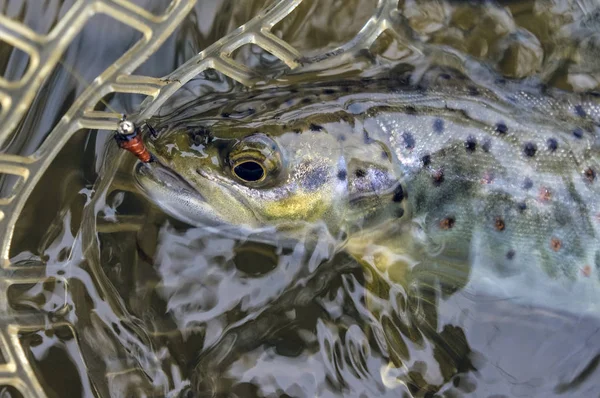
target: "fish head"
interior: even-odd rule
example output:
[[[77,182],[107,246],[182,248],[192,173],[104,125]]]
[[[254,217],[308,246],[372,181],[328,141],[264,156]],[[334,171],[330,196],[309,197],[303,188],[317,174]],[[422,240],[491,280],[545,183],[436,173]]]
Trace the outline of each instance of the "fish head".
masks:
[[[384,144],[364,145],[364,134],[356,132],[356,126],[350,120],[336,120],[320,125],[311,124],[304,127],[275,123],[261,123],[261,131],[246,123],[214,123],[210,127],[183,125],[171,126],[147,144],[157,160],[149,164],[138,164],[135,174],[138,185],[147,197],[171,216],[192,225],[225,225],[253,230],[275,227],[291,228],[295,225],[324,225],[333,236],[341,236],[348,232],[372,227],[392,217],[402,216],[404,195],[398,171],[394,169],[391,154]]]

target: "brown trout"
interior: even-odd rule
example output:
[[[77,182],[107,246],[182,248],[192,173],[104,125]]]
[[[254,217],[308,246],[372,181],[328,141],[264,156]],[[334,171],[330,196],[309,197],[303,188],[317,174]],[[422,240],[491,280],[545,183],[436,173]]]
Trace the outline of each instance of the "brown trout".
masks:
[[[211,95],[157,120],[158,137],[145,139],[158,161],[137,167],[135,173],[142,192],[167,213],[194,226],[212,225],[235,231],[261,231],[261,240],[283,236],[294,237],[296,225],[322,225],[337,242],[339,250],[346,249],[361,261],[401,283],[416,264],[428,264],[434,269],[461,269],[487,293],[564,308],[579,306],[584,310],[600,310],[600,183],[596,174],[600,169],[600,100],[594,95],[573,95],[537,86],[525,87],[500,79],[483,87],[450,70],[431,70],[414,85],[403,73],[375,78],[255,91],[227,96]]]

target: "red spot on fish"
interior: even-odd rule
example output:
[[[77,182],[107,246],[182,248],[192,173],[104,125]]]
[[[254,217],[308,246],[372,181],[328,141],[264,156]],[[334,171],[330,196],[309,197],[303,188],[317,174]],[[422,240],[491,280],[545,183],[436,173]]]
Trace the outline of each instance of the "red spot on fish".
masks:
[[[591,183],[595,180],[596,176],[596,172],[591,168],[587,168],[584,172],[584,174],[587,180]]]
[[[444,180],[444,173],[442,169],[441,169],[433,172],[432,176],[433,182],[435,186],[439,186]]]
[[[561,249],[562,245],[562,243],[558,238],[554,237],[551,240],[550,244],[551,248],[555,251],[559,251]]]
[[[590,265],[585,265],[585,266],[581,268],[582,275],[586,277],[590,277],[592,272],[592,269]]]
[[[540,190],[538,197],[539,200],[543,202],[547,202],[548,201],[552,198],[552,194],[550,190],[549,189],[545,187],[541,187]]]
[[[440,221],[440,228],[444,230],[447,230],[452,229],[455,223],[455,219],[452,217],[448,217],[443,219]]]
[[[495,226],[496,230],[501,231],[503,231],[505,228],[505,224],[504,220],[500,217],[497,217],[495,221]]]
[[[494,180],[494,176],[492,172],[488,171],[486,171],[483,175],[481,180],[481,184],[491,184]]]

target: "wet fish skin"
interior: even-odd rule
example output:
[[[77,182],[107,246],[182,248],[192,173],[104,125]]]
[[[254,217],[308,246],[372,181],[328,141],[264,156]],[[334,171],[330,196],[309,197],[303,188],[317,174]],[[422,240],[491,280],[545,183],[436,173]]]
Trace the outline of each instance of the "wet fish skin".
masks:
[[[365,250],[370,242],[390,249],[389,259],[400,253],[434,264],[476,264],[488,277],[517,279],[521,281],[544,278],[558,283],[560,288],[576,280],[596,298],[600,271],[598,183],[600,104],[594,95],[572,95],[541,87],[521,87],[501,79],[484,88],[451,71],[435,70],[425,75],[416,86],[404,75],[252,92],[223,99],[204,99],[196,105],[158,121],[164,130],[157,139],[148,143],[160,161],[151,167],[174,174],[179,182],[163,184],[158,173],[148,168],[138,173],[139,186],[163,210],[196,226],[208,221],[254,229],[285,224],[291,234],[290,222],[324,223],[333,236],[360,236],[362,243],[347,244],[346,248]],[[233,146],[259,133],[275,146],[281,157],[280,172],[261,188],[244,185],[233,176],[226,156]]]

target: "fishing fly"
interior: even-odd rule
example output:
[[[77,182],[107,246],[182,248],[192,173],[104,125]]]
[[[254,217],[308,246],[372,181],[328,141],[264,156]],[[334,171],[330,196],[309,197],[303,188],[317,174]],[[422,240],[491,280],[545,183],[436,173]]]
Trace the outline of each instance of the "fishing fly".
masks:
[[[141,161],[145,163],[151,162],[155,159],[146,147],[142,139],[141,128],[137,126],[131,121],[126,119],[128,118],[124,114],[118,125],[116,133],[114,137],[119,147],[132,153]],[[156,132],[153,127],[146,123],[145,124],[152,135],[155,136]]]

